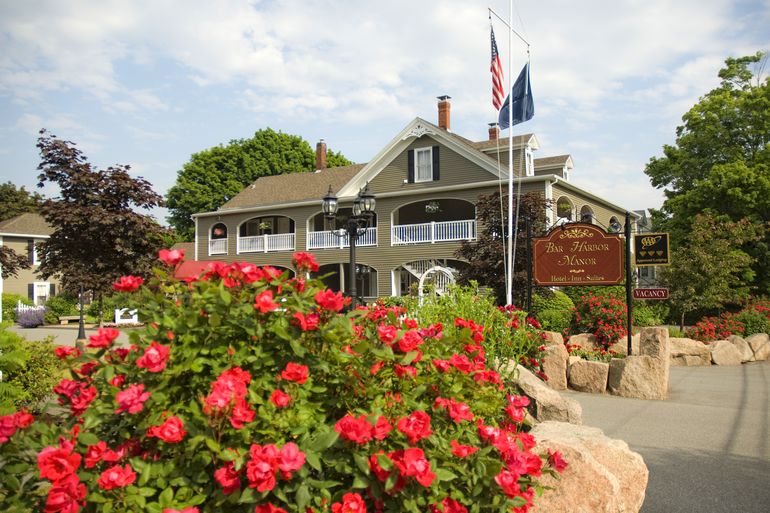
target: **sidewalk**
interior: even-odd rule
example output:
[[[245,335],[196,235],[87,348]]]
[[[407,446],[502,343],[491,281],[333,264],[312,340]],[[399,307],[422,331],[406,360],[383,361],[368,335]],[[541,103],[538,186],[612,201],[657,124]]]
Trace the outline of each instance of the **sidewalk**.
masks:
[[[78,335],[78,324],[58,326],[53,325],[35,328],[23,328],[17,325],[12,326],[6,329],[15,333],[30,341],[37,341],[46,339],[48,337],[53,337],[55,343],[61,345],[74,346]],[[128,330],[122,330],[116,342],[124,344],[129,342],[128,334]],[[87,327],[86,332],[87,337],[98,332],[98,328],[92,327]]]
[[[669,397],[665,402],[569,392],[565,394],[582,404],[584,424],[601,428],[607,436],[625,441],[644,458],[650,472],[645,501],[640,513],[706,512],[710,513],[733,512],[748,513],[769,511],[770,497],[770,367],[770,361],[726,367],[671,367]]]

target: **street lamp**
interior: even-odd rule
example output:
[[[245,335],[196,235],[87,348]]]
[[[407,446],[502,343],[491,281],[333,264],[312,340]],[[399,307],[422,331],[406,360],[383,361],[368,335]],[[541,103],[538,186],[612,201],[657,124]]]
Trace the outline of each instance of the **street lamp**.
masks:
[[[373,218],[376,204],[375,196],[368,190],[368,183],[358,194],[353,203],[352,214],[348,218],[344,227],[340,231],[332,229],[334,235],[341,238],[347,236],[349,240],[349,248],[348,293],[351,298],[351,308],[355,309],[357,304],[356,275],[356,259],[355,252],[357,239],[365,234]],[[325,219],[331,222],[335,222],[339,206],[338,199],[333,193],[330,185],[329,190],[323,199],[322,208]]]

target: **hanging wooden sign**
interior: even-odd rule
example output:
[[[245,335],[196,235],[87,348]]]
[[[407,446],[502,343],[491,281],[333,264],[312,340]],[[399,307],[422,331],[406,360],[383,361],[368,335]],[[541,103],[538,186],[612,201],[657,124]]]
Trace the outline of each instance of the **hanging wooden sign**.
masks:
[[[610,234],[595,225],[583,223],[574,223],[552,229],[547,236],[534,239],[533,249],[534,281],[539,286],[615,285],[622,282],[624,274],[623,268],[624,260],[624,240],[617,234]]]
[[[640,266],[647,266],[670,265],[669,237],[669,233],[644,233],[634,235],[634,245],[635,265]]]

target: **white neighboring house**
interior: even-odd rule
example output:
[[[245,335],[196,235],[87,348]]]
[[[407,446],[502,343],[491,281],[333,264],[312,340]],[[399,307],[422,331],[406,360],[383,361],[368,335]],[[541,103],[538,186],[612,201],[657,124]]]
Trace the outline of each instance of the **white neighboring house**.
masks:
[[[38,213],[25,213],[18,216],[0,222],[0,246],[10,247],[18,254],[27,257],[32,265],[29,269],[23,269],[18,272],[17,276],[4,279],[0,276],[0,294],[5,293],[17,294],[28,298],[36,305],[42,305],[50,297],[57,293],[59,286],[58,280],[51,278],[44,280],[39,277],[37,271],[40,262],[37,253],[36,244],[49,238],[53,230]]]

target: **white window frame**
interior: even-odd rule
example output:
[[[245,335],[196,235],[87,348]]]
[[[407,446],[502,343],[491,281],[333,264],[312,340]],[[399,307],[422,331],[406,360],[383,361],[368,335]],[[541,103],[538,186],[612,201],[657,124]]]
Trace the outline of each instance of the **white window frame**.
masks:
[[[415,183],[420,183],[429,182],[433,181],[433,168],[432,170],[433,158],[432,154],[433,148],[431,147],[424,148],[415,148],[414,169],[414,179]],[[419,165],[419,154],[425,151],[428,155],[428,163],[427,168],[428,172],[428,176],[426,179],[425,177],[421,178],[419,175],[420,166]]]
[[[534,176],[535,173],[534,166],[532,150],[528,146],[525,151],[526,167],[526,173],[525,171],[526,176]]]
[[[40,263],[39,257],[38,255],[37,244],[39,241],[35,239],[33,239],[32,252],[33,250],[32,261],[32,265],[37,267]]]
[[[38,297],[46,297],[46,301],[50,296],[50,282],[33,282],[33,302],[35,306],[39,306],[38,303]],[[38,295],[38,290],[39,286],[41,288],[45,287],[46,291],[44,295]]]

